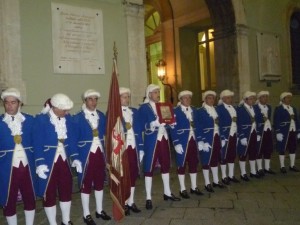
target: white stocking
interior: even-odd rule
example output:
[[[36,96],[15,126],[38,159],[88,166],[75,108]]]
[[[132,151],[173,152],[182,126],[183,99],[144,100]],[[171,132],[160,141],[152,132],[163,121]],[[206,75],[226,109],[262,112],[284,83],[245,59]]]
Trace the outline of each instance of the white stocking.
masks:
[[[68,223],[70,220],[70,213],[71,205],[71,201],[65,202],[61,202],[60,200],[59,204],[61,209],[62,215],[62,221],[64,224],[68,224]]]

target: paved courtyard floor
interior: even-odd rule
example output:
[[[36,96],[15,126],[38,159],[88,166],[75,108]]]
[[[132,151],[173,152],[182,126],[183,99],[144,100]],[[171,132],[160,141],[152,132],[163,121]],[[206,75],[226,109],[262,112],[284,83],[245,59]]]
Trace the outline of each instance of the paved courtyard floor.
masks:
[[[145,197],[144,178],[137,181],[135,202],[142,212],[138,214],[132,213],[120,222],[96,219],[94,215],[95,211],[95,203],[94,196],[91,197],[90,208],[94,219],[98,225],[128,224],[129,225],[211,225],[239,225],[243,224],[250,225],[293,225],[300,224],[300,173],[290,172],[286,174],[280,174],[279,169],[278,155],[275,152],[271,164],[273,170],[277,172],[276,175],[268,175],[261,179],[252,178],[250,182],[242,182],[238,184],[231,184],[224,189],[215,189],[215,193],[210,194],[204,190],[205,195],[199,197],[193,196],[189,199],[183,199],[178,202],[164,201],[162,197],[163,189],[161,177],[158,172],[154,177],[153,182],[153,210],[145,210]],[[80,198],[80,194],[76,191],[73,195],[71,218],[75,225],[79,225],[84,224],[82,218],[82,210]],[[44,225],[48,224],[47,219],[40,200],[37,200],[37,206],[35,224],[40,225]],[[173,163],[170,180],[172,192],[178,196],[179,186],[175,168]],[[106,186],[104,196],[104,210],[111,216],[112,203],[109,193],[108,186]],[[20,225],[25,225],[22,204],[18,205],[18,220]],[[202,172],[199,168],[198,179],[198,188],[204,189]],[[59,225],[61,220],[59,206],[57,209],[57,220]],[[2,214],[0,216],[0,224],[6,225],[6,221]],[[186,179],[186,186],[189,191],[190,185],[189,177],[187,174]],[[300,169],[300,157],[296,158],[296,166]],[[236,177],[239,177],[239,170],[238,163],[236,163]],[[289,158],[286,156],[286,165],[289,165]]]

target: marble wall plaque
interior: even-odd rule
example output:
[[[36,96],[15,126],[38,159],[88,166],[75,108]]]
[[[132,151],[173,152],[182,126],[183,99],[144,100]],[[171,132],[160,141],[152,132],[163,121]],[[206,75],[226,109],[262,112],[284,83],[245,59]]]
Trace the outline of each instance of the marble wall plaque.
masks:
[[[280,51],[279,36],[275,34],[261,33],[257,33],[257,45],[258,57],[258,61],[260,80],[280,80],[281,76],[281,70]]]
[[[58,3],[52,3],[52,30],[53,52],[53,61],[54,73],[75,74],[105,74],[104,54],[103,31],[103,19],[101,10],[74,6]]]

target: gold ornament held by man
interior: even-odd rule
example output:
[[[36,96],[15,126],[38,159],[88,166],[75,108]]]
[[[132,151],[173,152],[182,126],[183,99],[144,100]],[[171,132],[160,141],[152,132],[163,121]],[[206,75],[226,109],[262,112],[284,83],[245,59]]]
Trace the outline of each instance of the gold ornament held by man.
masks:
[[[131,123],[127,122],[126,121],[125,126],[127,130],[131,129],[132,126]]]
[[[214,118],[214,123],[218,125],[219,123],[219,119],[217,117],[215,120]]]
[[[57,140],[61,143],[64,143],[65,139],[59,139]]]
[[[14,139],[15,144],[21,144],[22,140],[22,139],[21,135],[16,135],[15,134]]]
[[[253,117],[251,117],[251,123],[254,123],[255,122],[255,118]]]
[[[293,120],[294,120],[294,115],[290,115],[290,119]]]
[[[194,127],[194,122],[192,121],[190,121],[190,125],[193,129]]]
[[[236,122],[237,121],[237,117],[232,117],[232,122]]]
[[[97,129],[93,129],[93,137],[98,137],[98,130]]]

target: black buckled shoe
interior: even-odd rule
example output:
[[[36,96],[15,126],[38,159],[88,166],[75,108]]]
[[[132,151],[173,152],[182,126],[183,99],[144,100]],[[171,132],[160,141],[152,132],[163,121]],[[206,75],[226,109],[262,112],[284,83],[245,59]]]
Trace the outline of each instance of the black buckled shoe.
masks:
[[[111,220],[111,217],[107,215],[105,211],[103,209],[100,214],[96,211],[95,214],[97,219],[98,218],[102,218],[104,220]]]
[[[226,177],[222,179],[222,183],[226,185],[230,185],[230,181],[228,177]]]
[[[230,182],[239,183],[241,182],[237,179],[237,178],[233,176],[232,178],[229,177]]]
[[[276,174],[273,170],[269,169],[270,170],[265,169],[264,172],[266,174],[272,174],[272,175]]]
[[[261,177],[265,176],[264,170],[261,169],[257,171],[257,174]]]
[[[85,223],[88,225],[96,225],[96,224],[92,217],[90,216],[92,215],[88,215],[85,217],[83,217],[84,224]]]
[[[182,190],[184,191],[180,191],[179,194],[182,198],[187,199],[191,198],[190,197],[187,192],[186,190]]]
[[[163,198],[166,202],[167,200],[176,201],[180,201],[181,199],[177,197],[173,194],[171,192],[171,196],[165,195],[164,193]]]
[[[285,167],[281,167],[280,170],[281,173],[286,174],[287,172]]]
[[[151,210],[153,208],[152,204],[152,200],[148,200],[150,199],[146,200],[146,205],[145,206],[147,210]]]
[[[226,187],[221,183],[222,182],[214,183],[213,181],[213,187],[217,187],[222,189]]]
[[[254,177],[258,179],[262,178],[261,177],[257,172],[256,174],[250,173],[250,177],[253,178]]]
[[[72,225],[74,224],[70,221],[66,224],[63,224],[65,223],[61,222],[61,225]]]
[[[128,206],[129,210],[135,213],[140,213],[141,211],[136,205],[134,202],[131,206]]]
[[[241,175],[241,178],[242,180],[247,182],[250,181],[250,180],[247,175],[248,174],[243,174],[245,175]]]
[[[297,167],[293,166],[294,167],[289,167],[289,170],[295,172],[300,172],[300,171]]]
[[[191,194],[200,195],[198,196],[203,195],[204,195],[197,186],[194,190],[191,188],[190,191]]]
[[[214,192],[213,188],[211,184],[209,184],[205,186],[205,188],[208,192],[213,193]]]
[[[128,205],[126,204],[124,207],[124,212],[125,216],[129,216],[130,214],[130,210]]]

